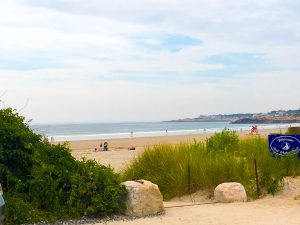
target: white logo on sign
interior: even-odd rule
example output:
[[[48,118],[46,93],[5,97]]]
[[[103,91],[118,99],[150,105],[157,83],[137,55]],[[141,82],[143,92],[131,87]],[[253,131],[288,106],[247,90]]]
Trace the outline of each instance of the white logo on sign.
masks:
[[[281,147],[282,149],[287,151],[288,150],[290,149],[290,144],[287,142],[283,142],[285,143],[282,143]]]

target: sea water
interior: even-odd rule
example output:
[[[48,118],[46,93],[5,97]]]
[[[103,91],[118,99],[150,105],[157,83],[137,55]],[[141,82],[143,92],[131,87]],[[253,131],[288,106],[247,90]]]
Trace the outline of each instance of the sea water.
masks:
[[[147,137],[164,136],[181,135],[198,134],[219,132],[222,131],[225,127],[231,130],[242,131],[250,131],[252,126],[249,124],[231,124],[228,122],[132,122],[128,123],[89,123],[67,124],[36,124],[30,125],[31,129],[35,132],[49,137],[53,137],[55,141],[89,140],[98,139],[128,138],[135,137]],[[259,130],[268,129],[282,129],[287,128],[290,126],[299,126],[299,124],[256,124]]]

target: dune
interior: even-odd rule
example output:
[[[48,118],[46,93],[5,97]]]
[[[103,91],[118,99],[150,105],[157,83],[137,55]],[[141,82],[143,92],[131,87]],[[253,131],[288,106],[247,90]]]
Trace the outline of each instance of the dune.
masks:
[[[190,225],[300,225],[300,177],[294,178],[286,178],[284,188],[274,196],[267,195],[260,199],[243,203],[215,203],[209,193],[200,191],[188,196],[177,197],[168,202],[164,202],[166,209],[165,214],[152,217],[138,218],[140,219],[112,220],[106,221],[105,224],[110,225],[161,225],[168,224],[177,225],[181,224]],[[84,157],[88,159],[93,159],[105,165],[111,165],[116,171],[120,171],[136,157],[143,152],[145,146],[151,146],[162,143],[175,144],[182,142],[191,142],[195,139],[199,141],[204,140],[212,134],[200,134],[198,135],[172,136],[118,139],[109,140],[109,151],[105,152],[101,151],[94,152],[94,148],[98,146],[106,140],[80,141],[76,141],[70,142],[72,153],[78,160]],[[277,133],[281,131],[277,130],[264,130],[260,132],[260,136],[265,137],[270,133]],[[248,137],[248,132],[239,132],[240,137]],[[136,147],[136,150],[127,150],[132,146]],[[92,223],[95,225],[99,225],[104,223]]]

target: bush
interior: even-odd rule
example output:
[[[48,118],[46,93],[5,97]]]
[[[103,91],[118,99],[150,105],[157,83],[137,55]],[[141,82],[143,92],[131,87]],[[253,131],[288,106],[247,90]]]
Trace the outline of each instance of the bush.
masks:
[[[79,218],[84,215],[92,217],[106,215],[119,212],[124,209],[124,203],[119,199],[127,193],[125,187],[120,185],[120,177],[110,167],[106,167],[90,160],[77,161],[71,154],[70,149],[65,145],[54,145],[47,143],[41,141],[41,136],[34,133],[30,130],[24,118],[19,116],[13,109],[2,109],[0,112],[0,182],[2,185],[6,202],[4,213],[5,217],[4,224],[17,224],[42,221],[55,221],[59,219],[64,219]]]
[[[47,215],[43,212],[35,208],[32,203],[24,201],[24,196],[21,196],[17,194],[5,194],[5,199],[6,203],[5,208],[5,224],[12,224],[10,225],[28,223],[38,221],[42,221],[46,219]]]
[[[229,131],[229,130],[225,128],[221,133],[216,133],[212,136],[206,140],[206,143],[207,151],[232,151],[237,149],[238,141],[238,136],[236,132],[237,131]]]
[[[0,110],[0,179],[3,188],[5,192],[9,191],[13,191],[19,188],[23,189],[22,184],[24,184],[30,175],[31,170],[33,163],[33,158],[32,156],[34,151],[40,144],[40,136],[35,134],[29,129],[28,125],[24,122],[24,118],[19,116],[16,112],[9,108],[10,109]]]
[[[300,127],[289,127],[287,131],[286,130],[286,134],[299,134],[300,136]]]

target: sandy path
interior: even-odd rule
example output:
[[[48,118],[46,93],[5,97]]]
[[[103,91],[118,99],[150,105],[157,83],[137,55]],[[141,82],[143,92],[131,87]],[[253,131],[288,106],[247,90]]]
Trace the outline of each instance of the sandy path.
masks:
[[[283,191],[279,192],[275,197],[269,196],[255,201],[243,203],[235,203],[223,204],[221,203],[190,206],[175,208],[166,208],[166,214],[161,216],[146,218],[142,218],[131,221],[111,221],[107,222],[107,225],[169,225],[179,225],[183,224],[188,225],[300,225],[300,177],[289,180],[289,184],[286,185]],[[181,204],[191,203],[182,201],[180,202],[166,202],[165,206],[183,205]],[[298,201],[294,198],[298,196]]]
[[[105,140],[97,140],[77,141],[73,141],[69,143],[70,147],[72,150],[72,154],[75,158],[80,159],[84,157],[87,159],[93,159],[100,163],[104,165],[110,165],[117,171],[121,170],[128,164],[139,154],[143,151],[145,146],[152,146],[156,144],[166,143],[171,144],[178,144],[182,142],[193,142],[195,138],[198,141],[203,140],[214,134],[198,134],[194,135],[169,136],[157,137],[130,138],[117,139],[113,139],[107,140],[109,144],[109,151],[105,152],[100,151],[96,152],[93,151],[95,147],[99,147],[100,143],[104,143]],[[264,130],[260,131],[260,136],[265,137],[270,133],[277,133],[281,130]],[[240,132],[238,133],[240,137],[248,137],[248,131],[246,132]],[[127,149],[132,146],[136,147],[136,150],[130,151]]]
[[[125,224],[136,225],[179,225],[183,224],[188,225],[300,225],[300,217],[299,213],[300,203],[295,201],[288,204],[277,201],[260,201],[246,203],[239,203],[223,204],[207,205],[187,207],[167,209],[166,214],[165,215],[151,218],[144,218],[131,221],[113,221],[106,223],[109,225],[127,225]]]
[[[299,209],[300,205],[296,203],[283,206],[280,202],[276,202],[272,205],[258,201],[254,203],[235,203],[228,205],[223,204],[198,206],[168,209],[165,216],[161,216],[153,218],[148,218],[125,222],[121,221],[114,221],[106,223],[109,225],[117,225],[122,224],[139,225],[141,224],[146,225],[163,224],[182,225],[180,224],[191,225],[195,224],[202,225],[299,225],[300,223]]]

